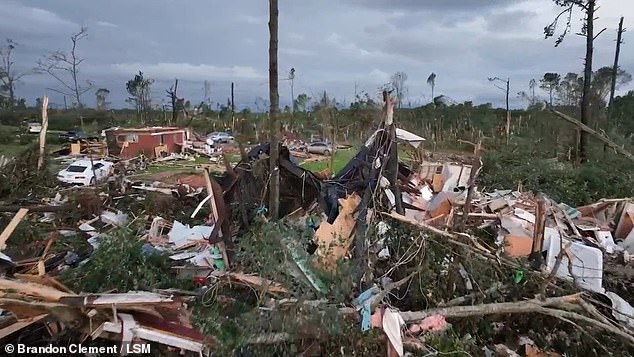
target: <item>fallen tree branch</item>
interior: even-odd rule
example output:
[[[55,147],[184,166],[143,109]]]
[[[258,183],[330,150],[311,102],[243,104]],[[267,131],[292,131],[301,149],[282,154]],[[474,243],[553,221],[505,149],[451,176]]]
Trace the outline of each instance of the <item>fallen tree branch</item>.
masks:
[[[507,287],[508,286],[499,282],[494,284],[489,288],[481,292],[479,291],[463,296],[455,298],[443,304],[439,304],[439,306],[444,307],[458,306],[469,301],[478,297],[486,297],[491,294]]]
[[[388,216],[398,221],[409,224],[422,229],[426,231],[446,238],[446,242],[466,248],[478,253],[488,258],[505,264],[512,267],[519,267],[519,264],[510,260],[497,256],[486,249],[476,240],[478,239],[465,233],[453,233],[447,232],[426,224],[404,216],[402,216],[394,212],[388,213],[382,212],[383,215]],[[474,246],[458,241],[459,237],[464,237],[470,240],[474,245]]]
[[[438,314],[447,317],[466,317],[480,315],[500,314],[533,312],[538,308],[543,307],[560,305],[564,303],[576,303],[581,294],[575,294],[559,297],[550,298],[543,300],[535,299],[517,302],[511,302],[484,304],[469,306],[459,306],[429,309],[429,310],[414,312],[401,312],[401,315],[405,322],[412,322],[421,320],[429,316]]]
[[[554,114],[574,125],[576,125],[579,129],[588,133],[592,135],[604,143],[609,147],[613,149],[617,152],[628,158],[634,162],[634,155],[623,148],[608,138],[600,134],[596,131],[572,117],[560,112],[555,110],[551,110]]]
[[[409,312],[400,312],[401,316],[406,323],[419,321],[429,316],[438,314],[448,318],[455,318],[496,314],[539,313],[557,318],[563,321],[574,320],[585,322],[619,336],[626,340],[634,346],[634,336],[622,330],[617,327],[589,317],[574,312],[551,308],[557,306],[563,306],[568,307],[570,304],[583,306],[581,303],[581,293],[576,294],[563,296],[544,299],[545,300],[535,299],[518,302],[495,303],[470,306],[459,306],[431,309],[423,311]]]
[[[387,284],[384,290],[382,290],[376,295],[372,298],[371,307],[371,311],[373,311],[389,293],[393,290],[402,286],[408,282],[415,274],[419,273],[421,269],[417,269],[417,270],[411,273],[404,278],[398,281]]]

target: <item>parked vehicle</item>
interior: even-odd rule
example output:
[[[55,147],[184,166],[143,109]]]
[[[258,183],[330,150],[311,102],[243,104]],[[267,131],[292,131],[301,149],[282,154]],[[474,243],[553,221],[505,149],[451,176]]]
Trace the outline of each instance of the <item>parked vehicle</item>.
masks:
[[[305,149],[305,152],[309,153],[325,155],[327,156],[334,152],[332,145],[331,147],[331,145],[324,142],[315,142],[308,144]]]
[[[207,136],[207,144],[211,146],[217,143],[228,143],[234,140],[234,138],[231,134],[224,132],[213,132]]]
[[[95,160],[83,159],[74,162],[66,168],[60,171],[57,176],[57,179],[64,184],[77,185],[85,185],[83,186],[93,185],[98,182],[103,181],[112,173],[113,163],[105,160]]]
[[[68,142],[75,142],[81,140],[86,140],[90,141],[94,140],[98,140],[98,137],[93,137],[89,136],[82,131],[76,131],[72,130],[74,131],[68,131],[65,133],[59,134],[59,136],[60,140]]]
[[[39,123],[28,123],[28,127],[27,132],[36,134],[41,132],[42,128],[41,124]]]

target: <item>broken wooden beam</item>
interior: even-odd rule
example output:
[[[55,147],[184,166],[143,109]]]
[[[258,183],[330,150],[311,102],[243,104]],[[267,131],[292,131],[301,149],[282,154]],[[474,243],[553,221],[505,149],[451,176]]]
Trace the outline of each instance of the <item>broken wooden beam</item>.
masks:
[[[21,208],[14,216],[7,226],[0,235],[0,252],[6,248],[6,242],[16,228],[18,224],[22,221],[29,211],[29,210],[25,208]]]
[[[249,286],[253,286],[275,293],[288,293],[289,291],[284,287],[280,284],[264,278],[254,275],[250,275],[238,272],[231,272],[226,275],[233,280]]]
[[[531,251],[530,258],[533,262],[537,268],[541,266],[542,260],[541,252],[543,247],[545,228],[545,223],[547,212],[546,197],[542,193],[538,193],[537,198],[537,204],[535,218],[536,216],[533,235],[533,239]]]

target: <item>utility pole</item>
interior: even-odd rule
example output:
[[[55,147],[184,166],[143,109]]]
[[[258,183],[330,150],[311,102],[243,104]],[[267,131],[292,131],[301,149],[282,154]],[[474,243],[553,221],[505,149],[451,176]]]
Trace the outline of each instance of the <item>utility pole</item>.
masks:
[[[612,116],[613,104],[615,94],[617,74],[618,70],[618,65],[620,53],[620,47],[623,42],[622,39],[622,34],[626,31],[623,27],[624,16],[620,18],[619,27],[617,33],[617,40],[616,45],[615,58],[613,68],[610,97],[609,100],[607,117],[608,127],[611,123]]]
[[[511,114],[509,104],[510,82],[510,77],[505,80],[498,77],[494,77],[492,78],[488,78],[489,81],[493,83],[495,87],[501,90],[505,91],[506,115],[506,126],[505,124],[506,142],[508,145],[510,137],[510,132]],[[502,87],[494,83],[497,81],[505,83],[505,87]]]
[[[279,171],[279,124],[278,120],[279,104],[278,81],[278,64],[277,60],[278,42],[278,0],[269,0],[269,32],[270,36],[269,47],[269,77],[270,111],[270,155],[269,159],[270,163],[269,205],[270,214],[272,220],[277,220],[279,216],[279,186],[280,182]]]
[[[289,73],[289,78],[291,86],[291,115],[295,114],[294,113],[294,105],[295,101],[294,92],[294,87],[295,69],[293,68],[292,67]]]
[[[234,94],[234,82],[231,82],[231,109],[232,129],[232,134],[235,135],[235,113]]]

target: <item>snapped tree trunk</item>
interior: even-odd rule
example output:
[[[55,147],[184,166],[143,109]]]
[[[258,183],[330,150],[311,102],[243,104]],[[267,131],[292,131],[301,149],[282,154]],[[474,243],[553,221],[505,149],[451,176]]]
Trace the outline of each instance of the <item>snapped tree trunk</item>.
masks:
[[[48,125],[47,109],[49,100],[48,101],[48,96],[44,96],[42,102],[41,114],[42,116],[42,127],[40,132],[39,141],[39,154],[37,167],[38,171],[42,169],[44,161],[45,149],[46,133]]]
[[[269,80],[270,102],[270,173],[269,196],[269,206],[271,218],[276,221],[279,216],[279,141],[278,137],[279,131],[278,113],[279,111],[278,74],[277,52],[278,48],[278,0],[269,0],[270,9],[269,30],[270,34],[269,49]]]
[[[588,0],[587,4],[586,19],[586,49],[584,75],[584,80],[582,96],[581,111],[581,123],[587,126],[590,126],[591,116],[590,107],[593,58],[594,24],[594,16],[596,0]],[[587,159],[587,154],[588,134],[584,131],[579,130],[578,133],[578,140],[577,163],[584,163]]]
[[[170,93],[171,100],[172,106],[172,121],[169,125],[174,125],[177,123],[178,115],[177,104],[178,96],[177,98],[178,79],[175,79],[174,89],[172,93]]]
[[[608,128],[611,124],[613,105],[615,93],[619,59],[620,53],[620,46],[622,42],[623,25],[624,17],[620,18],[618,33],[617,31],[617,41],[613,68],[611,82],[611,88],[609,101],[608,106],[607,120]]]

